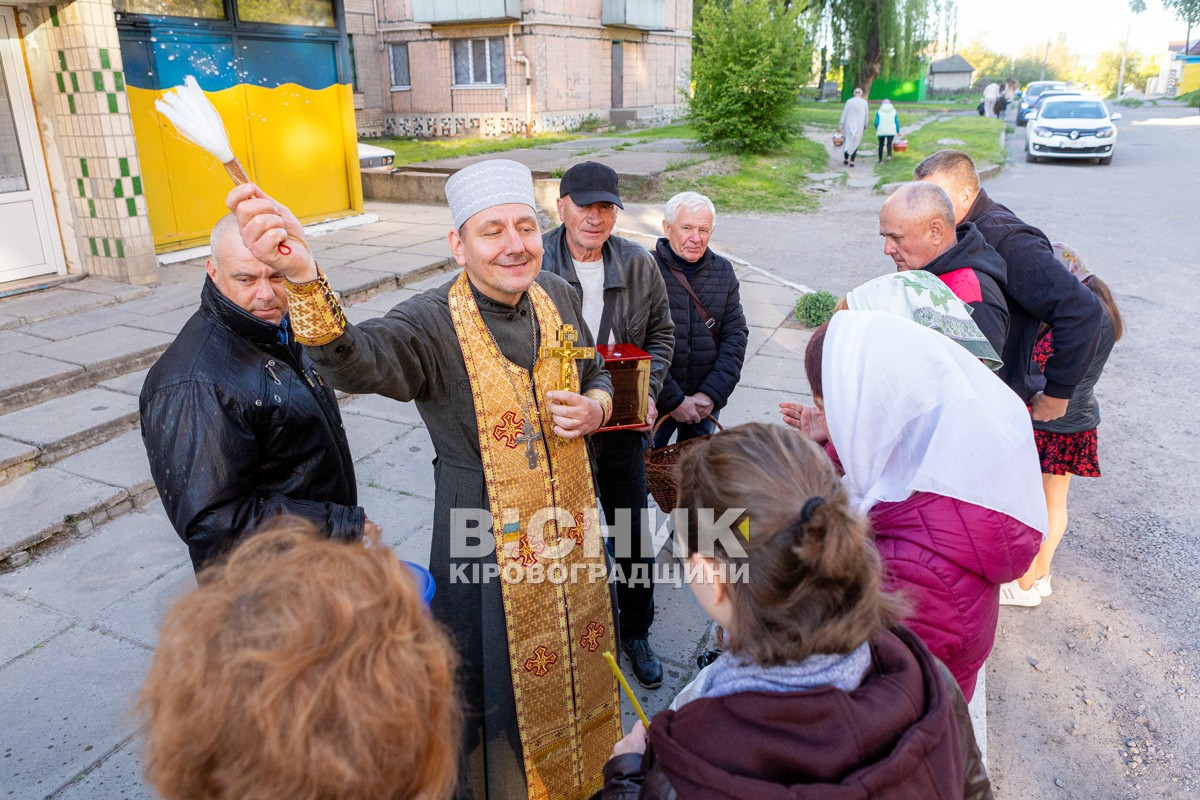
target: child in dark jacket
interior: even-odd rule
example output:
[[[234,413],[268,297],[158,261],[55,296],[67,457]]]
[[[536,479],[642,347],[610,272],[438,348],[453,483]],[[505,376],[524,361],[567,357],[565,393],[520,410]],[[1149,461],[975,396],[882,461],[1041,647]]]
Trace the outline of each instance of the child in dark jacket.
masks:
[[[728,632],[728,650],[702,672],[646,730],[639,722],[617,746],[605,769],[605,800],[688,798],[758,800],[777,798],[984,798],[992,796],[963,698],[950,674],[912,633],[895,626],[903,611],[898,600],[881,589],[881,562],[865,519],[853,511],[828,458],[816,444],[787,428],[754,423],[734,428],[688,450],[681,463],[680,508],[687,510],[688,582],[703,610]],[[700,523],[702,507],[720,519],[730,509],[741,510],[737,523],[720,533]]]
[[[1099,405],[1093,393],[1114,345],[1123,333],[1122,319],[1109,288],[1101,279],[1086,268],[1075,249],[1056,241],[1052,246],[1057,259],[1097,297],[1103,312],[1100,336],[1091,367],[1075,389],[1063,417],[1047,422],[1034,422],[1034,433],[1038,448],[1049,519],[1048,534],[1029,570],[1020,578],[1001,587],[1000,600],[1001,605],[1035,607],[1051,594],[1051,561],[1068,525],[1067,498],[1072,474],[1084,477],[1100,477],[1097,428],[1100,420]],[[1042,370],[1054,352],[1053,329],[1047,329],[1036,343],[1033,355],[1034,362]]]

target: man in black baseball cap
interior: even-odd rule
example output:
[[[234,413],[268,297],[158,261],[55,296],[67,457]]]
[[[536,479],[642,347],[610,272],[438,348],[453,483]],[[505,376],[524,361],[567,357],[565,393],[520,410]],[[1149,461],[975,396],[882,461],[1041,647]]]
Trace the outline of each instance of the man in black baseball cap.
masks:
[[[610,203],[624,209],[618,193],[618,174],[612,168],[600,163],[588,161],[578,164],[567,170],[560,180],[560,197],[568,195],[577,206],[585,206],[597,203]]]
[[[610,166],[590,161],[571,166],[560,179],[560,196],[557,206],[563,224],[543,235],[543,269],[558,274],[573,286],[581,299],[583,318],[598,345],[631,344],[652,355],[647,427],[641,429],[608,431],[591,436],[596,455],[596,477],[601,504],[612,536],[619,573],[616,587],[621,645],[632,665],[635,678],[648,689],[662,685],[662,664],[649,645],[648,636],[654,613],[653,586],[654,557],[646,518],[647,492],[644,461],[645,433],[656,420],[655,401],[671,362],[674,346],[674,328],[663,278],[648,250],[634,242],[612,235],[622,203],[618,191],[618,174]]]

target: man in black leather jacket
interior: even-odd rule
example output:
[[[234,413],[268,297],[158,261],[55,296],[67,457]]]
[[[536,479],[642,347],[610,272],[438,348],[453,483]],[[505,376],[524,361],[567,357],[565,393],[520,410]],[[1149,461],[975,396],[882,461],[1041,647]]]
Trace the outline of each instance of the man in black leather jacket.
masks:
[[[355,541],[378,529],[358,506],[354,468],[334,391],[326,385],[303,350],[291,337],[283,278],[251,255],[242,243],[234,217],[230,214],[215,225],[200,306],[147,376],[140,396],[141,428],[154,481],[172,525],[187,545],[196,571],[274,517],[286,513],[306,518],[332,539]]]
[[[570,283],[581,299],[584,320],[597,344],[631,344],[652,355],[647,428],[604,432],[591,436],[596,460],[595,473],[599,497],[610,531],[614,531],[615,556],[620,573],[616,588],[621,645],[632,664],[636,680],[648,689],[662,685],[662,663],[649,645],[648,634],[654,617],[653,574],[654,557],[650,554],[650,537],[644,512],[648,505],[644,458],[645,433],[654,422],[656,399],[671,363],[674,344],[674,330],[664,282],[649,252],[634,242],[612,235],[621,202],[618,193],[618,175],[611,167],[595,162],[583,162],[568,169],[561,179],[558,209],[563,224],[543,235],[543,270],[555,273]],[[629,535],[623,535],[623,515],[629,513]]]

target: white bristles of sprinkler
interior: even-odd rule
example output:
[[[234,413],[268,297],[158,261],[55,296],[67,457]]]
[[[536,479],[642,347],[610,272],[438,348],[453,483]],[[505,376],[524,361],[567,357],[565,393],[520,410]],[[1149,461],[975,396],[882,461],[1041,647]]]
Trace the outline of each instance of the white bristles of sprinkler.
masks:
[[[155,100],[155,108],[172,123],[181,137],[208,152],[220,161],[237,186],[251,182],[245,170],[232,151],[222,118],[199,86],[195,78],[185,75],[184,84],[167,91],[162,97]],[[291,253],[291,248],[282,242],[278,247],[279,252],[286,255]]]
[[[208,152],[221,162],[236,184],[250,183],[249,179],[244,169],[233,153],[222,119],[193,76],[185,76],[184,84],[167,91],[161,98],[155,100],[155,108],[172,123],[181,137]]]

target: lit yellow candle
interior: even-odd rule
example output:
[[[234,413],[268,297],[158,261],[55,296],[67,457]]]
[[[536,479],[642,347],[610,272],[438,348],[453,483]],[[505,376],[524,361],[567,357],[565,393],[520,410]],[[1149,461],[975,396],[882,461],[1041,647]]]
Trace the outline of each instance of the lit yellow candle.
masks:
[[[650,723],[640,704],[631,689],[626,679],[617,664],[616,660],[611,652],[605,651],[602,655],[607,661],[611,669],[616,676],[626,695],[632,704],[634,709],[644,726],[649,729]]]

